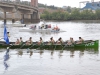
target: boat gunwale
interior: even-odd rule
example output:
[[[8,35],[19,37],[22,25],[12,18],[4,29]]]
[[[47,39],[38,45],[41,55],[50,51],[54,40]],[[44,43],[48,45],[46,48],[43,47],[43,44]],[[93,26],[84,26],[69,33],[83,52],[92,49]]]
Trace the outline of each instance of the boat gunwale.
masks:
[[[68,48],[98,48],[99,46],[99,40],[95,40],[95,41],[88,42],[86,43],[78,44],[66,45],[68,44],[66,42],[62,43],[64,44],[56,44],[56,42],[53,44],[48,44],[48,42],[42,42],[44,43],[39,45],[38,42],[34,42],[30,45],[25,45],[25,41],[24,43],[20,45],[15,45],[14,43],[16,42],[10,42],[10,44],[9,45],[5,44],[0,44],[2,46],[0,48],[3,48],[8,47],[6,46],[13,48],[11,47],[15,48],[13,47],[17,48],[21,48],[23,45],[23,48],[30,48],[28,47],[34,48],[30,46],[34,46],[35,49],[35,45],[37,47],[42,46],[47,47],[51,46],[55,47],[55,46],[59,47],[60,46]],[[94,45],[86,46],[85,45],[90,43],[93,42],[94,42]],[[4,41],[3,43],[5,43]],[[65,43],[66,43],[65,45],[64,43]]]

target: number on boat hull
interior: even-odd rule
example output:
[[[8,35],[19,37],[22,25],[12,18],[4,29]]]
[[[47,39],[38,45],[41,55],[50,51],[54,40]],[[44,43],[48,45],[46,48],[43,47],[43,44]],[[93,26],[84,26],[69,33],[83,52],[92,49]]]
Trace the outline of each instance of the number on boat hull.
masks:
[[[94,46],[94,42],[90,42],[92,43],[85,44],[85,46]]]

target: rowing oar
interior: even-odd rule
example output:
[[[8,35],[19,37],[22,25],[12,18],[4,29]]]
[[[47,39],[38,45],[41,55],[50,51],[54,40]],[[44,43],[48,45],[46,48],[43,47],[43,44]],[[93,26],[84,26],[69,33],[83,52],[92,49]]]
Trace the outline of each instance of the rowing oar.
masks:
[[[36,45],[34,44],[32,44],[31,47],[28,48],[27,49],[27,53],[29,53],[30,48],[31,48]]]
[[[55,44],[55,46],[54,51],[56,48],[57,44]],[[63,47],[63,43],[61,43],[61,47]]]
[[[25,47],[25,44],[21,44],[23,45],[18,49],[21,49],[24,45]]]
[[[61,42],[61,46],[63,49],[63,46],[64,42]]]
[[[66,45],[61,49],[63,50],[67,45]]]
[[[55,46],[54,51],[56,48],[57,44],[55,42]]]
[[[62,50],[67,47],[67,44],[65,44],[65,45],[62,49]],[[65,41],[65,43],[66,43],[66,42]]]
[[[54,49],[55,50],[57,45],[56,44]]]
[[[68,42],[66,42],[62,43],[66,46],[63,46],[62,50],[66,48],[68,46]],[[74,44],[74,43],[73,42],[73,44]]]
[[[36,49],[36,50],[41,48],[42,47],[46,45],[44,43],[40,43],[42,44],[37,48]]]
[[[50,42],[49,48],[52,49],[52,48],[54,44],[55,43],[57,42],[52,43],[54,42]]]

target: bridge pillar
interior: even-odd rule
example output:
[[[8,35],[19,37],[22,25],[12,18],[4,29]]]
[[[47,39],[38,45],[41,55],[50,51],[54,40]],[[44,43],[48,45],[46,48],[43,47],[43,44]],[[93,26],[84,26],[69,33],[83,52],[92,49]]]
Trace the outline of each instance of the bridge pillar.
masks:
[[[6,24],[6,12],[4,12],[4,24]]]
[[[24,14],[21,14],[21,23],[24,24]]]
[[[12,23],[16,22],[15,21],[15,16],[13,12],[12,14]]]
[[[31,24],[33,19],[32,18],[33,14],[30,14],[31,17],[30,20],[31,18],[30,22],[31,20]]]
[[[33,16],[32,17],[33,19],[37,19],[37,13],[35,12],[33,12]]]
[[[31,16],[31,20],[38,22],[40,21],[39,13],[37,12],[33,12],[33,14]]]
[[[32,14],[29,14],[29,20],[32,24]]]

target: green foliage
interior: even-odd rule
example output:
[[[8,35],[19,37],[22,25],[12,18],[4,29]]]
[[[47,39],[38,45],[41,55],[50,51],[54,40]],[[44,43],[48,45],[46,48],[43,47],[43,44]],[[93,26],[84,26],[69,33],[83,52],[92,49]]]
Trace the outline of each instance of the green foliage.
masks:
[[[72,10],[71,9],[71,13],[70,13],[66,11],[58,11],[50,13],[51,12],[46,11],[42,14],[41,15],[41,19],[52,20],[66,20],[64,21],[71,20],[96,20],[100,19],[100,10],[96,10],[96,11],[94,14],[92,10],[86,10],[80,11],[79,9],[75,8]]]
[[[69,5],[66,10],[70,13],[71,13],[71,7]]]
[[[38,7],[40,7],[52,9],[57,9],[59,8],[53,5],[48,6],[47,4],[42,4],[38,3]]]
[[[96,10],[96,15],[97,19],[100,19],[100,10]]]

